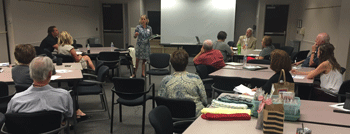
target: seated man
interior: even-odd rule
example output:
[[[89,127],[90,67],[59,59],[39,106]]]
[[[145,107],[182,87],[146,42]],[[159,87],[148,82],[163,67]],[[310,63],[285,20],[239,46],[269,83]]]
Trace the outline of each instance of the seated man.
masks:
[[[294,63],[294,65],[296,65],[303,64],[300,66],[305,67],[317,67],[319,64],[319,60],[317,56],[318,48],[320,45],[325,44],[329,44],[330,38],[328,34],[326,33],[320,33],[319,35],[318,33],[317,39],[316,37],[315,43],[312,47],[311,54],[304,60]]]
[[[244,50],[245,49],[255,49],[256,45],[256,43],[257,39],[254,37],[252,37],[253,30],[252,28],[248,28],[246,32],[246,35],[244,35],[240,36],[238,41],[237,43],[237,47],[239,43],[240,44]],[[247,45],[247,48],[246,47]]]
[[[158,96],[167,97],[165,98],[182,99],[190,99],[194,101],[196,105],[196,115],[198,116],[202,113],[200,112],[207,104],[207,97],[203,83],[201,79],[198,75],[186,72],[186,67],[188,63],[188,53],[184,50],[181,49],[174,52],[171,56],[170,63],[171,61],[172,66],[175,70],[175,72],[171,75],[164,77],[160,84],[160,88],[158,91]]]
[[[22,92],[15,94],[8,104],[7,113],[28,113],[44,111],[57,111],[62,113],[68,117],[72,117],[73,113],[73,104],[71,96],[68,91],[58,88],[54,88],[49,85],[52,73],[53,65],[52,60],[48,57],[44,57],[40,56],[33,59],[29,66],[30,76],[34,81],[32,85],[26,90]]]
[[[272,46],[272,40],[270,36],[265,36],[262,40],[262,48],[263,48],[261,52],[260,52],[258,57],[255,58],[258,59],[264,59],[264,57],[270,55],[270,54],[275,48],[273,44]]]
[[[223,68],[225,65],[223,58],[223,56],[219,50],[213,50],[213,45],[211,40],[205,40],[203,43],[203,45],[200,52],[195,56],[193,60],[194,64],[198,65],[200,64],[210,66],[212,66],[218,70],[219,69]]]
[[[225,62],[227,62],[228,61],[230,57],[234,55],[234,53],[232,49],[229,45],[225,43],[225,40],[227,36],[227,33],[223,31],[220,31],[217,36],[218,40],[219,41],[214,42],[213,45],[213,49],[220,50],[220,51],[222,54]]]
[[[51,52],[55,51],[54,50],[54,49],[58,49],[58,37],[59,33],[58,29],[54,26],[50,26],[48,29],[48,36],[41,42],[40,47],[43,54],[44,50],[45,49],[46,49],[50,51]]]

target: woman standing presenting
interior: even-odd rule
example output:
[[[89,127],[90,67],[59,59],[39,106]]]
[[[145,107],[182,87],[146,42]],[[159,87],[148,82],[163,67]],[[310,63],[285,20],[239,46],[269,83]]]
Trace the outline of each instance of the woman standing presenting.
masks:
[[[139,61],[140,60],[142,60],[142,72],[141,77],[145,77],[145,64],[146,60],[149,60],[150,52],[150,47],[149,38],[151,37],[152,33],[152,28],[148,25],[147,25],[149,22],[149,20],[146,15],[142,15],[139,21],[140,25],[137,26],[135,30],[135,33],[134,38],[137,38],[137,42],[135,51],[136,59],[136,68],[135,68],[132,76],[130,77],[132,78],[136,77],[136,72],[138,67]]]

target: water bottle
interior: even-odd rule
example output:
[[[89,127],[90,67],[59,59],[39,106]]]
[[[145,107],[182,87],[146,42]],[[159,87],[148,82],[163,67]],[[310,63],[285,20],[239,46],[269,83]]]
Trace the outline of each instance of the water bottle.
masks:
[[[237,54],[240,55],[241,53],[241,44],[238,44],[237,47]]]
[[[248,56],[244,55],[243,62],[243,63],[244,68],[247,64],[247,57]]]
[[[90,53],[90,46],[91,45],[87,44],[87,53]]]
[[[114,49],[114,45],[112,41],[111,44],[111,51],[114,51],[115,47]]]

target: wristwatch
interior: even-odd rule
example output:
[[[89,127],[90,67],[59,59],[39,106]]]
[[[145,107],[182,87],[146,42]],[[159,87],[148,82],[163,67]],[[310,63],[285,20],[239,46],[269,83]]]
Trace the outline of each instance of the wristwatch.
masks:
[[[313,51],[312,54],[317,54],[316,51]]]

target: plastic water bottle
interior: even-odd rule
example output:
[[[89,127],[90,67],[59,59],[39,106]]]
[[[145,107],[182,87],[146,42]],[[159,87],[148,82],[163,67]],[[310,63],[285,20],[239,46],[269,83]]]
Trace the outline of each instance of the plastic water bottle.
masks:
[[[91,45],[87,44],[87,53],[90,53],[90,46]]]
[[[243,62],[243,63],[244,68],[247,64],[247,57],[248,56],[244,55]]]
[[[111,44],[111,51],[114,51],[115,47],[114,49],[114,45],[112,41]]]
[[[241,54],[241,44],[238,44],[237,47],[237,51],[238,55]]]

